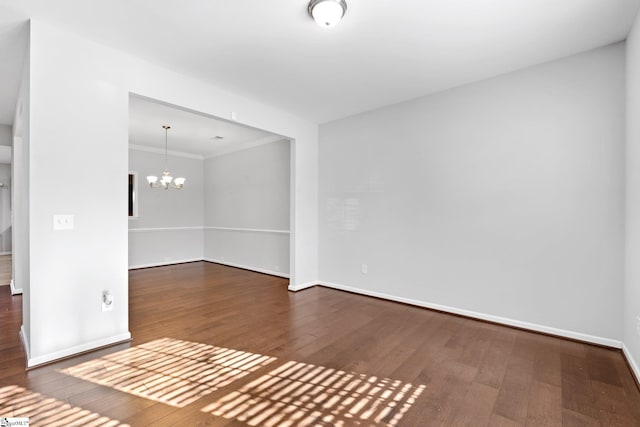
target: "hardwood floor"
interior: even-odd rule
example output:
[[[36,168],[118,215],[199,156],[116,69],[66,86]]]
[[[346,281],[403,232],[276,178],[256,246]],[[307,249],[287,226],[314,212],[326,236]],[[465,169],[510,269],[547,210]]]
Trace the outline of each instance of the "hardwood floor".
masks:
[[[0,353],[0,417],[30,417],[31,425],[134,426],[229,425],[240,426],[333,425],[469,426],[640,426],[640,393],[620,352],[399,304],[318,287],[295,293],[287,292],[284,279],[203,262],[130,271],[130,327],[134,341],[25,372],[18,332],[21,322],[21,297],[11,297],[7,287],[0,287]]]

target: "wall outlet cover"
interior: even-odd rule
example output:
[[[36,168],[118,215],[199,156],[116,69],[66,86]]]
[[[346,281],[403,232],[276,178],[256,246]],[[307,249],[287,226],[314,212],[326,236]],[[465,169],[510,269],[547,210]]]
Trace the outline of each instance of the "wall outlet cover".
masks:
[[[113,295],[108,291],[103,291],[102,294],[102,311],[104,312],[113,310]]]

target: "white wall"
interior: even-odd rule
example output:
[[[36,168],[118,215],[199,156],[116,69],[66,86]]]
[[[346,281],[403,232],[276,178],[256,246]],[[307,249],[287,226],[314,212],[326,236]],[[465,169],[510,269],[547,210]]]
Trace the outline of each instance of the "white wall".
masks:
[[[174,177],[183,176],[187,179],[185,186],[180,190],[172,189],[150,188],[147,183],[146,176],[151,175],[160,176],[164,168],[164,155],[152,152],[129,149],[129,171],[138,173],[138,217],[129,219],[129,268],[135,268],[198,260],[203,259],[204,192],[203,181],[203,160],[191,157],[168,155],[168,168]]]
[[[624,44],[618,44],[320,126],[319,254],[320,280],[329,285],[426,305],[612,345],[620,345],[621,337],[624,177]],[[368,264],[368,274],[361,274],[361,264]]]
[[[0,164],[0,183],[5,184],[0,189],[0,255],[4,254],[5,255],[10,254],[12,250],[11,202],[11,164]]]
[[[317,280],[317,126],[271,107],[221,90],[212,86],[87,40],[34,19],[31,23],[31,83],[30,188],[30,257],[31,265],[30,294],[25,300],[25,340],[30,349],[29,366],[128,338],[127,275],[128,218],[124,214],[127,201],[127,192],[124,178],[128,171],[128,98],[132,93],[227,119],[235,111],[238,122],[295,139],[293,211],[293,285]],[[75,229],[70,231],[52,231],[53,214],[75,214]],[[114,311],[101,312],[100,298],[103,289],[112,290],[115,303]],[[122,185],[109,185],[108,177],[123,176]],[[51,175],[68,184],[63,186],[50,186]]]
[[[289,277],[290,186],[290,141],[282,140],[247,149],[205,159],[205,258],[212,261],[249,268],[255,270]]]
[[[624,298],[623,331],[624,350],[634,368],[636,376],[640,381],[640,261],[640,196],[640,123],[638,119],[640,112],[640,15],[636,20],[632,31],[627,40],[627,67],[626,72],[627,94],[626,129],[627,133],[626,150],[626,258]]]
[[[2,124],[0,124],[0,145],[7,146],[11,146],[13,142],[13,134],[11,126]]]

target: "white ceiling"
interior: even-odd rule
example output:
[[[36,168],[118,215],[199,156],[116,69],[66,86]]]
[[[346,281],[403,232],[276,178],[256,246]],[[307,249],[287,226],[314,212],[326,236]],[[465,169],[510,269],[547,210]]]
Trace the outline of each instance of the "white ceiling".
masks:
[[[284,139],[283,137],[264,131],[180,109],[176,107],[152,101],[135,96],[130,96],[129,123],[129,143],[135,147],[139,146],[151,147],[153,151],[164,152],[165,146],[165,132],[162,126],[167,124],[172,128],[167,131],[168,151],[189,154],[201,157],[207,157],[244,149],[252,146]],[[215,139],[219,135],[224,139]]]
[[[240,1],[160,0],[0,0],[0,104],[0,123],[12,123],[12,96],[16,92],[18,63],[14,61],[24,49],[24,41],[17,40],[17,24],[33,16],[65,27],[77,33],[243,95],[275,106],[312,121],[320,123],[505,73],[514,70],[623,40],[627,37],[640,0],[348,0],[348,13],[338,26],[326,30],[318,26],[307,15],[307,0],[244,0]]]

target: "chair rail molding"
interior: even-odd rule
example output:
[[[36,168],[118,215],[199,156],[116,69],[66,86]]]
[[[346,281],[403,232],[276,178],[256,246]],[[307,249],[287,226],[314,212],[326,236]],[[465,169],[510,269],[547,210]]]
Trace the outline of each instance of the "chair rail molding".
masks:
[[[229,227],[205,226],[204,229],[207,230],[224,231],[247,232],[258,233],[279,234],[290,234],[290,230],[267,229],[257,228],[249,228]]]
[[[137,233],[140,232],[147,232],[168,231],[180,231],[201,230],[205,228],[201,226],[180,226],[178,227],[164,227],[142,228],[129,228],[129,232]]]

